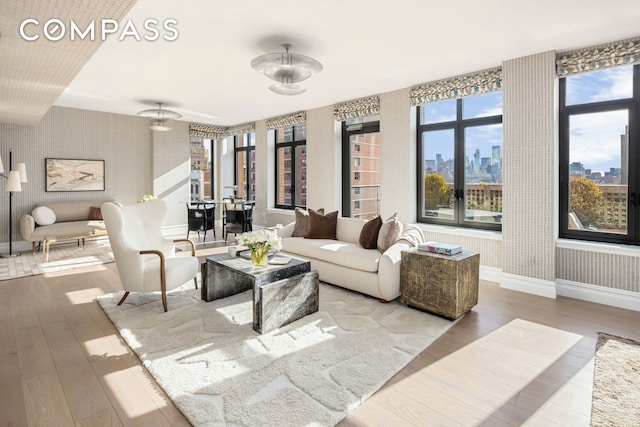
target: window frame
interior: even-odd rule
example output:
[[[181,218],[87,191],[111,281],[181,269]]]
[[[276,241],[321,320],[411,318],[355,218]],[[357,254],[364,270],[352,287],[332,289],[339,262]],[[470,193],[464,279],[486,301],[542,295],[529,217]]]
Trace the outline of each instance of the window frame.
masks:
[[[640,211],[638,202],[640,197],[640,150],[638,146],[640,135],[638,127],[640,123],[640,64],[635,64],[633,68],[632,82],[633,86],[632,97],[570,105],[566,105],[567,77],[560,77],[558,87],[559,113],[559,144],[560,148],[559,157],[559,237],[561,238],[620,244],[640,245]],[[628,126],[629,140],[628,165],[627,234],[619,234],[569,228],[569,192],[570,170],[570,117],[574,115],[589,114],[614,111],[618,110],[628,110]]]
[[[300,124],[274,129],[275,143],[275,192],[274,190],[275,198],[274,204],[275,208],[293,210],[297,207],[306,208],[306,204],[298,203],[296,195],[296,188],[299,184],[302,188],[307,186],[302,184],[302,177],[298,183],[297,177],[298,177],[296,164],[297,156],[297,148],[301,146],[305,146],[305,159],[306,157],[306,138],[302,140],[296,140],[296,131],[295,127],[304,124]],[[291,197],[291,204],[283,204],[279,203],[279,153],[281,148],[291,147],[291,167],[292,185],[289,190]],[[292,128],[292,141],[282,142],[278,142],[279,131],[285,128]],[[306,171],[306,159],[304,165]],[[306,137],[306,128],[305,135]]]
[[[504,111],[499,115],[463,119],[463,106],[465,98],[456,98],[456,119],[444,122],[422,124],[423,104],[416,107],[417,127],[416,141],[417,145],[417,219],[419,223],[444,225],[467,228],[502,231],[502,222],[489,222],[469,220],[465,219],[466,204],[465,181],[465,132],[467,128],[502,124]],[[454,131],[454,215],[453,220],[424,216],[424,166],[423,159],[424,155],[422,133],[430,131],[450,130]],[[459,197],[460,188],[461,186],[464,197]],[[504,137],[502,146],[504,150]]]
[[[351,206],[351,183],[350,181],[353,162],[351,154],[350,141],[350,137],[356,135],[361,135],[369,133],[380,133],[380,121],[376,114],[376,119],[360,123],[349,123],[346,121],[342,121],[342,147],[341,151],[342,157],[342,202],[341,217],[352,217]],[[354,152],[360,153],[360,143],[354,143]]]
[[[251,169],[249,164],[251,157],[251,151],[253,151],[255,156],[255,131],[241,134],[234,135],[234,185],[238,188],[238,192],[241,190],[238,186],[238,157],[241,152],[245,152],[246,173],[245,182],[247,183],[247,187],[245,191],[245,200],[251,200]],[[247,146],[238,146],[239,142],[239,136],[247,135]]]

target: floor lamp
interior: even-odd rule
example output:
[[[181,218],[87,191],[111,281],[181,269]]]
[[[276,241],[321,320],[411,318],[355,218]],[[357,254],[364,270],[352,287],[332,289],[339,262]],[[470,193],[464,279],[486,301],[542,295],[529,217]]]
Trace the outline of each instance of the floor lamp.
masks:
[[[27,183],[26,168],[25,163],[19,163],[16,171],[12,170],[13,167],[12,162],[12,153],[10,150],[9,155],[9,174],[5,174],[3,163],[0,157],[0,175],[7,180],[5,191],[9,193],[9,253],[1,255],[3,257],[15,257],[21,254],[14,254],[12,249],[12,201],[13,193],[22,191],[21,183]]]

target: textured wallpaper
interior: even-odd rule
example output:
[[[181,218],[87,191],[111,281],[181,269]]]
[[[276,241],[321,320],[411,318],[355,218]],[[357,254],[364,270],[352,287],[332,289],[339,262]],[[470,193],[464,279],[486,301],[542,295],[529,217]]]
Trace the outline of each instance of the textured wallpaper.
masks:
[[[22,240],[19,231],[19,219],[22,214],[31,212],[36,202],[57,202],[77,200],[117,200],[127,203],[134,202],[144,194],[152,192],[152,140],[148,119],[130,116],[58,107],[52,107],[36,126],[0,124],[0,151],[6,171],[9,167],[8,153],[12,149],[14,169],[19,161],[26,163],[28,183],[24,184],[22,192],[13,194],[13,242]],[[105,160],[105,191],[91,192],[45,192],[45,158],[90,159]],[[8,199],[2,183],[0,197],[0,242],[8,242],[8,229],[6,225],[8,214]]]
[[[503,116],[503,162],[503,272],[548,281],[555,281],[555,252],[557,205],[557,130],[555,53],[551,51],[503,62],[504,111]]]

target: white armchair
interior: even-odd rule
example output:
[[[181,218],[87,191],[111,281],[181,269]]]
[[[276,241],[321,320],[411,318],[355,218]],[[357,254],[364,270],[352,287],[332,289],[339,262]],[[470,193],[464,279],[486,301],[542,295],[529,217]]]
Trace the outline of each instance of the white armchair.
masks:
[[[122,304],[130,292],[161,292],[164,311],[168,310],[166,293],[181,286],[192,279],[197,287],[198,260],[195,256],[195,247],[192,241],[185,239],[170,240],[162,235],[162,227],[167,215],[167,204],[163,201],[157,199],[122,207],[117,204],[109,202],[102,205],[101,209],[123,289],[125,292],[118,305]],[[175,256],[175,242],[188,242],[191,247],[191,256]]]

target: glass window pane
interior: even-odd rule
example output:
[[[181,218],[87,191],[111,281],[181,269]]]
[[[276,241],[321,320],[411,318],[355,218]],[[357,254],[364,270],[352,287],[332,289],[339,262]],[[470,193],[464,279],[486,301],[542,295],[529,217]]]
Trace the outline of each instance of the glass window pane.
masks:
[[[358,117],[351,119],[346,120],[345,123],[348,125],[366,123],[379,121],[380,119],[379,115],[369,115],[371,116]]]
[[[616,67],[587,73],[583,73],[566,77],[566,105],[572,105],[589,103],[612,100],[631,98],[633,95],[633,66]]]
[[[278,161],[278,190],[277,200],[279,205],[291,205],[291,194],[290,190],[292,185],[292,176],[291,157],[292,151],[291,147],[283,147],[278,149],[277,155]]]
[[[360,160],[357,166],[353,161],[351,168],[351,210],[354,211],[357,201],[359,205],[358,214],[360,218],[367,219],[375,217],[379,212],[380,168],[380,132],[378,132],[350,135],[350,151],[352,158],[357,155]],[[356,155],[356,145],[359,150]],[[358,188],[359,193],[355,193]]]
[[[277,130],[277,143],[290,142],[294,141],[293,140],[293,127],[285,127]]]
[[[244,134],[245,142],[246,145],[244,146],[255,146],[255,136],[256,138],[255,132],[251,132],[253,133]]]
[[[249,190],[247,196],[247,200],[255,200],[256,180],[255,157],[255,149],[251,149],[249,152]]]
[[[492,222],[501,223],[502,215],[502,145],[503,137],[501,124],[469,127],[465,128],[465,221],[471,221]]]
[[[422,120],[421,124],[428,124],[448,122],[456,120],[457,116],[456,98],[447,100],[429,103],[423,105],[422,108],[423,113],[421,119]]]
[[[236,154],[236,184],[238,188],[237,193],[237,197],[245,198],[247,193],[247,183],[246,179],[247,175],[246,151],[237,151]]]
[[[302,141],[306,140],[306,124],[299,124],[294,127],[294,140],[297,141]]]
[[[479,95],[471,96],[467,97],[462,100],[463,106],[463,119],[468,119],[501,115],[503,108],[503,100],[502,91],[498,91]]]
[[[306,179],[307,172],[306,167],[306,145],[300,145],[296,147],[295,152],[296,178],[295,182],[296,196],[296,205],[299,206],[306,207],[306,188],[307,184]]]
[[[569,229],[621,234],[627,234],[627,215],[629,155],[628,110],[612,111],[569,116]]]
[[[454,175],[454,149],[455,141],[453,128],[444,130],[422,132],[424,191],[422,203],[424,216],[450,220],[454,219],[453,201]]]

